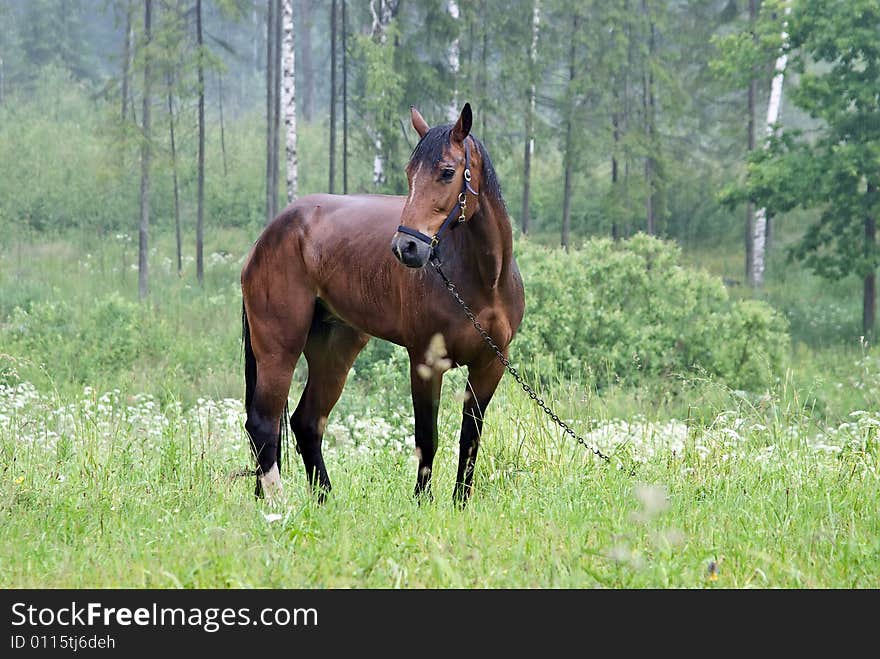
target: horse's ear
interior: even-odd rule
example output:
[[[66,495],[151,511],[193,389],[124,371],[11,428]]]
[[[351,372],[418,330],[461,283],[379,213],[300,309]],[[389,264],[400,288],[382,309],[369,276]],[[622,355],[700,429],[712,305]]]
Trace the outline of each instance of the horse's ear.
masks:
[[[410,106],[411,112],[411,120],[414,128],[421,138],[428,132],[429,128],[427,123],[419,112],[414,106]]]
[[[469,103],[465,103],[460,115],[452,131],[451,136],[452,140],[458,143],[463,143],[468,136],[472,126],[472,111]]]

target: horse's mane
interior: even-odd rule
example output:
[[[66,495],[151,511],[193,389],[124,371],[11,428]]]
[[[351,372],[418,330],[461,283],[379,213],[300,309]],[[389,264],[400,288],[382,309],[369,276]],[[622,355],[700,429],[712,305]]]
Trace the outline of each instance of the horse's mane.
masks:
[[[424,164],[432,168],[436,166],[443,156],[444,149],[450,142],[450,136],[453,126],[452,124],[433,126],[420,140],[412,151],[408,167]],[[504,205],[500,184],[487,150],[480,140],[471,134],[471,138],[476,145],[482,162],[480,194],[485,193],[497,200],[500,204]]]

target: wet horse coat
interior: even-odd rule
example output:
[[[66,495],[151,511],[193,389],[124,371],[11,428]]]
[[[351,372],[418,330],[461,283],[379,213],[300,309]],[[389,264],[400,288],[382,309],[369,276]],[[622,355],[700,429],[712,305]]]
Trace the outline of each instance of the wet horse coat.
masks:
[[[441,368],[422,369],[433,336],[441,334],[451,366],[468,366],[468,379],[460,437],[460,456],[454,495],[462,504],[470,494],[484,413],[505,370],[445,288],[440,276],[427,263],[432,248],[397,228],[399,224],[433,237],[463,189],[465,150],[470,154],[472,193],[467,191],[463,221],[445,234],[437,248],[443,268],[490,335],[505,353],[521,321],[524,309],[523,285],[513,256],[510,222],[488,154],[480,142],[470,135],[471,113],[467,104],[456,124],[429,128],[417,111],[412,110],[412,121],[421,138],[407,168],[410,190],[409,196],[309,194],[287,207],[262,231],[242,269],[247,425],[257,463],[257,491],[271,495],[279,489],[280,429],[294,369],[302,353],[308,362],[308,381],[290,421],[310,484],[322,498],[331,488],[321,451],[322,437],[328,416],[342,392],[350,367],[371,336],[402,345],[409,351],[416,451],[419,462],[415,492],[428,493],[438,439],[437,418],[443,374]]]

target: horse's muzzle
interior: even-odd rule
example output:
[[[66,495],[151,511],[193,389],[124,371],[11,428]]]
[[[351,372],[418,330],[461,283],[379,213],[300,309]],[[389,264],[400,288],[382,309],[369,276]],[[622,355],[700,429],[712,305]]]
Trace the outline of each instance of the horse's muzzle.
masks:
[[[403,264],[411,268],[421,268],[427,263],[431,253],[431,246],[424,242],[420,241],[401,233],[396,233],[391,242],[391,250],[395,257]]]

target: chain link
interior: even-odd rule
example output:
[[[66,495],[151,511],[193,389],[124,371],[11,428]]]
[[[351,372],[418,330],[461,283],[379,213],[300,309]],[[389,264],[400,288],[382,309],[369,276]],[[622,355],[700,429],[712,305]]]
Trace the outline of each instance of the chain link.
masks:
[[[610,463],[610,458],[598,449],[590,445],[557,415],[522,377],[516,368],[512,366],[499,347],[480,323],[473,312],[464,301],[453,284],[442,270],[440,261],[432,254],[430,263],[441,276],[447,289],[462,308],[464,312],[484,341],[495,353],[498,359],[524,391],[563,431],[574,439],[580,444],[603,460]]]

